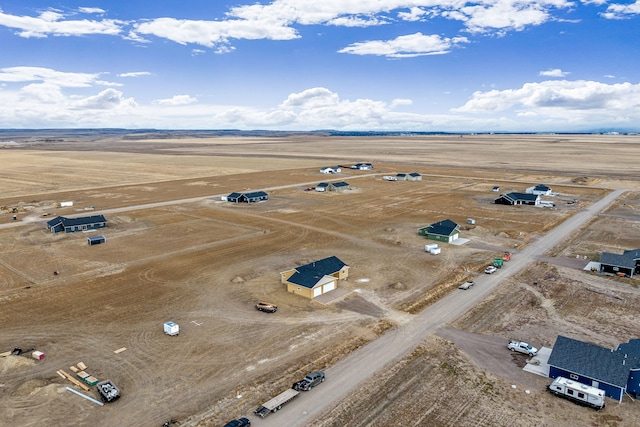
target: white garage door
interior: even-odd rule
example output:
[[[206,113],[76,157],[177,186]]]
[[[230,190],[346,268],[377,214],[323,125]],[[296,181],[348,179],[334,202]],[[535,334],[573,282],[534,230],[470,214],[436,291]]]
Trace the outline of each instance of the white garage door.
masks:
[[[314,293],[313,296],[316,297],[322,295],[322,287],[319,287],[314,289]]]
[[[323,293],[326,293],[335,289],[336,287],[336,285],[335,281],[323,285]]]

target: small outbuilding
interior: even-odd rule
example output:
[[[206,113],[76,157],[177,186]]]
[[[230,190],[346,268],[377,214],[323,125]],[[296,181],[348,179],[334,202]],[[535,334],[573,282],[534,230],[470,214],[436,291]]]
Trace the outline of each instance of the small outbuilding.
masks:
[[[328,186],[328,190],[331,191],[335,191],[340,192],[351,189],[350,185],[346,182],[333,182],[335,183],[330,183]]]
[[[328,167],[325,167],[320,169],[320,172],[324,174],[334,174],[339,173],[341,172],[341,168],[338,166],[332,166]]]
[[[460,226],[456,223],[448,219],[446,219],[418,229],[418,235],[424,236],[428,239],[449,243],[459,238]]]
[[[168,321],[170,322],[165,322],[163,326],[164,333],[171,336],[175,336],[179,335],[179,325],[172,321]]]
[[[360,170],[369,170],[373,169],[373,165],[370,163],[357,163],[352,166],[351,165],[351,169]]]
[[[336,289],[339,279],[347,280],[350,267],[334,255],[281,273],[281,282],[287,285],[287,291],[308,298],[312,299],[319,296]]]
[[[322,182],[324,183],[320,183],[315,187],[315,191],[320,192],[328,191],[327,190],[329,186],[329,183],[326,183]]]
[[[540,195],[542,196],[547,195],[545,196],[551,195],[552,190],[551,189],[551,188],[543,184],[538,184],[538,185],[531,187],[530,187],[526,189],[526,193],[531,194]]]
[[[408,174],[408,178],[406,178],[410,181],[421,181],[422,179],[422,175],[416,172],[414,172]]]
[[[396,174],[396,180],[399,181],[404,181],[408,179],[408,175],[405,173],[400,173]]]
[[[101,244],[106,243],[106,237],[102,235],[98,235],[96,236],[92,236],[88,237],[88,245],[92,246],[93,245]]]

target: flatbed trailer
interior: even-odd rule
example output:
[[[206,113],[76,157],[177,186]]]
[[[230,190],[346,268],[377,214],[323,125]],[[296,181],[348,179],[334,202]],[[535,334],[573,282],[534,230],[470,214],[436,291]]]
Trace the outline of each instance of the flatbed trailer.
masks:
[[[300,394],[300,392],[296,390],[292,389],[288,389],[266,402],[259,406],[254,412],[257,415],[263,418],[272,412],[276,412],[285,404],[292,400]]]

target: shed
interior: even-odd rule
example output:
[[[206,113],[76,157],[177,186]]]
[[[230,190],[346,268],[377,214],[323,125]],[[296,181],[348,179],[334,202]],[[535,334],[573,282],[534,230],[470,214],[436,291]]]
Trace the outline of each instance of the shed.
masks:
[[[408,174],[408,180],[411,181],[421,181],[422,179],[422,175],[416,172],[415,172]]]
[[[458,224],[448,219],[446,219],[418,229],[418,234],[432,240],[440,241],[448,243],[459,238],[460,229]]]
[[[281,273],[281,282],[287,285],[287,291],[299,295],[312,299],[331,291],[337,288],[338,279],[346,280],[348,276],[349,266],[335,256],[331,256]]]
[[[102,235],[98,235],[96,236],[92,236],[88,237],[88,245],[94,245],[106,243],[106,237]]]
[[[405,173],[400,173],[396,174],[396,180],[400,181],[404,181],[408,179],[408,175]]]
[[[179,325],[173,321],[169,321],[164,323],[163,328],[165,334],[173,336],[179,335]]]
[[[335,183],[331,183],[327,186],[329,191],[334,191],[341,192],[352,188],[350,186],[347,182],[333,182]]]

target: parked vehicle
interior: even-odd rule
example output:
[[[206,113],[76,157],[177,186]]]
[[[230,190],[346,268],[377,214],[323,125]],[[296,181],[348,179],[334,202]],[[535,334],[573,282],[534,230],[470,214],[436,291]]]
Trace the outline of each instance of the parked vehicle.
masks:
[[[224,427],[243,427],[250,426],[251,424],[250,420],[244,417],[234,420],[233,420],[224,425]]]
[[[563,397],[576,403],[584,406],[588,406],[599,410],[605,408],[605,395],[603,390],[562,377],[558,377],[546,388],[552,393],[558,396]]]
[[[512,254],[509,252],[505,252],[502,257],[502,260],[506,262],[510,261]]]
[[[497,271],[497,268],[495,266],[491,265],[492,266],[488,266],[484,271],[485,274],[492,274]]]
[[[253,413],[263,418],[272,412],[276,412],[282,408],[282,406],[292,400],[299,395],[299,391],[292,389],[288,389],[266,402],[259,406]]]
[[[325,374],[321,370],[317,372],[312,372],[308,374],[305,378],[293,384],[292,389],[300,391],[308,391],[317,385],[325,381]]]
[[[96,386],[99,394],[103,402],[112,402],[116,400],[120,397],[120,392],[118,388],[109,380],[99,382]]]
[[[497,268],[502,268],[504,262],[502,257],[496,257],[498,258],[494,258],[493,262],[493,266]]]
[[[268,313],[273,313],[277,311],[277,306],[273,304],[261,301],[257,304],[256,304],[255,308],[260,311]]]
[[[532,357],[537,355],[538,349],[523,341],[510,340],[507,346],[511,351],[516,351],[527,354]]]
[[[462,290],[467,290],[473,287],[474,283],[473,281],[467,281],[463,283],[458,287],[458,288]]]

